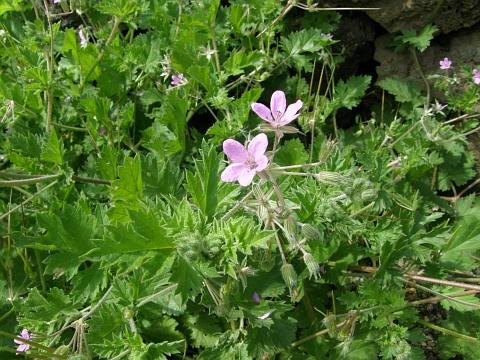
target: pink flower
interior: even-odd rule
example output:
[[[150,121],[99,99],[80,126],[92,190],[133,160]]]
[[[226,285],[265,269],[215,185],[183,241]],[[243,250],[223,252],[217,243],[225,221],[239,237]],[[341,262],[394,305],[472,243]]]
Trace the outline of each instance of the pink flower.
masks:
[[[238,181],[243,186],[248,186],[252,181],[256,173],[264,170],[268,164],[268,159],[264,154],[268,145],[268,140],[266,135],[261,133],[252,139],[246,148],[240,143],[232,139],[224,140],[223,147],[224,152],[233,163],[228,166],[221,174],[221,179],[226,182],[231,182]]]
[[[88,41],[83,32],[83,29],[80,29],[79,34],[80,40],[80,44],[81,48],[86,48],[88,43]]]
[[[445,57],[444,60],[443,60],[439,62],[440,66],[440,69],[449,69],[451,67],[452,61],[449,60],[448,57]]]
[[[270,109],[264,105],[260,103],[254,103],[251,105],[252,109],[259,117],[268,122],[272,125],[276,127],[280,127],[285,125],[291,122],[297,118],[301,114],[297,113],[303,104],[301,100],[298,100],[297,102],[286,107],[286,97],[284,91],[275,91],[272,95],[271,100]]]
[[[14,339],[14,342],[19,345],[17,349],[17,353],[20,352],[25,352],[29,350],[30,346],[30,345],[25,343],[20,340]],[[21,338],[22,338],[26,340],[30,340],[30,334],[29,334],[27,329],[24,328],[21,333]]]
[[[174,75],[172,75],[172,79],[171,84],[174,85],[182,85],[184,81],[184,77],[183,73],[180,73],[178,76]]]
[[[53,0],[53,4],[54,2],[56,4],[61,2],[63,0]]]
[[[476,69],[473,70],[473,74],[472,78],[475,83],[476,84],[480,84],[480,71]]]

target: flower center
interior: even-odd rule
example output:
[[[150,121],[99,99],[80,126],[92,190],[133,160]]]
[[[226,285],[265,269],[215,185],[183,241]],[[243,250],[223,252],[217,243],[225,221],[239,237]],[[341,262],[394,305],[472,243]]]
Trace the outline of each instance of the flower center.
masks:
[[[283,115],[284,114],[280,111],[279,110],[275,111],[273,115],[276,121],[279,121]]]
[[[248,156],[248,157],[244,164],[250,170],[252,170],[256,168],[257,167],[257,163],[255,161],[252,157]]]

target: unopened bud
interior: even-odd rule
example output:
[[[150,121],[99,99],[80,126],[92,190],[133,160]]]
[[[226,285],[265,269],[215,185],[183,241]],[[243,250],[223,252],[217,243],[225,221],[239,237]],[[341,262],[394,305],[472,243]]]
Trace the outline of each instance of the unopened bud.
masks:
[[[125,308],[123,311],[124,318],[127,319],[133,319],[135,315],[135,314],[134,310],[133,310],[129,308]]]
[[[336,148],[336,145],[334,141],[330,140],[323,142],[318,155],[318,160],[321,162],[326,162],[331,156],[334,152]]]
[[[328,314],[322,321],[323,325],[325,326],[329,333],[331,337],[335,336],[336,330],[337,330],[336,326],[337,324],[336,319],[336,315],[334,314]]]
[[[294,293],[295,295],[298,282],[298,277],[296,272],[292,264],[286,263],[282,265],[281,269],[281,273],[284,280],[288,288],[289,288],[290,294]]]
[[[284,220],[283,224],[285,232],[285,235],[290,243],[292,247],[296,247],[298,243],[297,240],[297,224],[295,218],[291,215]]]
[[[363,202],[369,202],[374,201],[377,197],[377,190],[374,188],[364,190],[361,194],[361,197]]]
[[[263,272],[267,272],[271,271],[275,264],[275,263],[274,259],[264,259],[259,262],[259,266],[260,268]]]
[[[315,240],[320,239],[321,235],[321,234],[317,227],[313,226],[309,224],[303,224],[301,228],[302,235],[308,240]]]
[[[338,173],[336,172],[324,171],[320,171],[317,175],[317,180],[324,183],[332,185],[340,185],[346,182],[344,177]]]
[[[313,255],[307,252],[305,252],[303,258],[304,261],[310,274],[310,280],[312,276],[317,280],[321,277],[320,274],[320,267],[318,263]]]

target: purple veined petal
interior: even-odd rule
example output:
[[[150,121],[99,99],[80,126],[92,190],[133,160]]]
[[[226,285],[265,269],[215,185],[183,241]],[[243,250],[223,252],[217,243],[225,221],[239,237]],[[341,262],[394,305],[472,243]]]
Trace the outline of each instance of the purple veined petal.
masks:
[[[267,136],[263,133],[259,133],[261,134],[256,135],[250,142],[247,147],[248,151],[248,155],[249,153],[253,159],[255,159],[259,156],[264,154],[266,150],[268,145],[268,141]]]
[[[280,119],[283,115],[285,111],[286,107],[286,97],[284,92],[279,90],[277,90],[272,94],[271,101],[271,112],[273,116],[274,120]]]
[[[221,176],[221,180],[225,182],[232,182],[237,181],[242,172],[247,167],[242,163],[235,163],[230,165],[222,172]]]
[[[268,165],[268,160],[267,156],[263,155],[259,155],[261,156],[255,158],[255,162],[257,166],[256,166],[255,170],[258,172],[263,171]]]
[[[228,157],[230,159],[234,162],[237,163],[242,163],[246,161],[248,157],[247,151],[243,145],[237,141],[232,139],[228,139],[223,142],[223,148],[224,152]]]
[[[297,117],[301,114],[297,113],[301,108],[303,106],[303,102],[299,99],[296,103],[289,105],[287,109],[280,122],[281,125],[285,125],[291,122],[297,118]]]
[[[273,118],[272,118],[270,109],[269,109],[264,105],[260,103],[252,103],[251,107],[254,112],[262,119],[271,123],[273,122]]]
[[[249,169],[246,167],[244,167],[239,176],[238,179],[239,184],[243,186],[247,186],[250,185],[256,173],[256,170],[254,169]]]

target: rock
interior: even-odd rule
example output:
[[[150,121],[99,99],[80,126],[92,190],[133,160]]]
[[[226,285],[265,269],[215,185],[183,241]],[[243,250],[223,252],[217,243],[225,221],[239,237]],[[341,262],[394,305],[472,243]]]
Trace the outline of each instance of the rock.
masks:
[[[480,24],[468,30],[464,29],[451,34],[434,39],[429,47],[422,53],[417,51],[417,56],[423,72],[427,76],[441,73],[439,61],[447,57],[453,62],[452,65],[457,71],[462,66],[469,66],[473,68],[480,64],[480,49],[472,44],[476,44],[480,42]],[[416,80],[422,89],[426,88],[421,78],[420,74],[413,61],[412,56],[408,51],[400,53],[394,51],[389,45],[394,36],[389,34],[385,34],[377,38],[375,42],[375,52],[374,59],[380,64],[376,69],[378,80],[388,77],[393,77],[398,76],[404,78],[412,78]],[[440,94],[434,94],[434,96],[440,96]]]
[[[343,13],[338,28],[335,32],[334,39],[341,41],[333,47],[333,52],[342,54],[345,60],[336,67],[336,74],[337,78],[346,79],[352,75],[358,73],[358,69],[364,64],[370,61],[374,55],[374,41],[376,37],[375,24],[369,17],[361,13],[347,14]]]
[[[438,0],[391,0],[387,1],[383,0],[332,0],[330,1],[320,1],[319,7],[354,7],[381,8],[378,10],[365,11],[372,19],[383,27],[390,33],[397,33],[403,29],[412,28],[418,30],[422,29],[426,25],[430,23],[437,25],[442,33],[446,34],[456,30],[472,26],[480,21],[480,5],[478,0],[474,1],[468,0],[445,0],[441,2]],[[440,8],[436,9],[437,5],[441,4]]]

